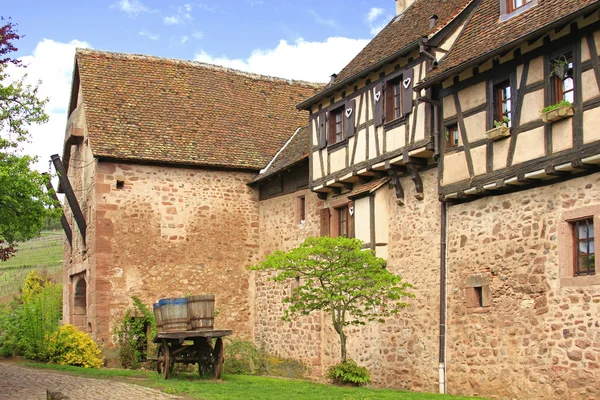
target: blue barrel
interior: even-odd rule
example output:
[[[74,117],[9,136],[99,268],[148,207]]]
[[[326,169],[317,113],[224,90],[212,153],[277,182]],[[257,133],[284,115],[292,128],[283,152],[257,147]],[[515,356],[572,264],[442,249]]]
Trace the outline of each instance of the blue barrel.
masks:
[[[159,300],[161,318],[164,332],[168,332],[187,331],[191,329],[190,324],[190,320],[188,314],[188,298],[169,298]]]
[[[160,304],[158,303],[154,303],[153,305],[153,309],[157,331],[162,333],[163,329],[162,316],[160,310]]]

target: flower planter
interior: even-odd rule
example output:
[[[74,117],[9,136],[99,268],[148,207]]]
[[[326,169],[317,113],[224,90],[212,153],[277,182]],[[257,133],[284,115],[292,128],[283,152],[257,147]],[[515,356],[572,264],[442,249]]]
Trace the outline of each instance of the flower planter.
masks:
[[[510,128],[505,126],[500,126],[487,131],[485,134],[488,139],[493,140],[497,140],[506,137],[510,136]]]
[[[572,117],[574,113],[572,106],[562,106],[558,108],[544,113],[542,113],[542,119],[544,123],[552,122],[567,118]]]

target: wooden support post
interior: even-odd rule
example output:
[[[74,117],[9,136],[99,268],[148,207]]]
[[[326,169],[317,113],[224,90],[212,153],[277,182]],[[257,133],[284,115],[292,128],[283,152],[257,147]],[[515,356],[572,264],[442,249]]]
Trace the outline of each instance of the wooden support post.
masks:
[[[61,223],[66,236],[68,240],[70,245],[72,246],[72,231],[70,226],[64,214],[64,211],[57,196],[49,177],[48,175],[48,181],[46,185],[49,194],[56,203],[56,207],[60,209],[62,213],[61,219]]]
[[[61,161],[59,156],[56,154],[51,156],[51,159],[59,175],[59,181],[71,209],[85,245],[86,241],[86,228],[87,230],[86,222],[70,183],[65,169]]]
[[[410,162],[406,164],[411,175],[412,180],[415,184],[416,192],[415,197],[419,200],[423,200],[424,198],[423,185],[422,180],[415,164],[411,162]]]
[[[394,188],[395,188],[396,196],[396,203],[401,206],[405,205],[404,204],[404,192],[399,178],[397,172],[394,168],[390,168],[388,171],[389,174],[392,178],[391,182]]]

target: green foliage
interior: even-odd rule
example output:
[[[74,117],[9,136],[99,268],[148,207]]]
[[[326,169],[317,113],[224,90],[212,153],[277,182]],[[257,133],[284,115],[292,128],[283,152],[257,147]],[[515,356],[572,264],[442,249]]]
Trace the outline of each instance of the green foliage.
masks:
[[[23,294],[20,298],[15,298],[0,314],[0,355],[20,355],[33,360],[44,360],[48,359],[47,346],[47,337],[57,329],[62,315],[62,286],[51,282],[47,277],[41,276],[34,271],[27,276],[24,286],[21,290]]]
[[[48,338],[48,351],[49,361],[64,365],[80,366],[86,368],[99,368],[103,367],[103,361],[101,357],[101,352],[97,345],[88,335],[72,325],[68,324],[59,327],[57,331]]]
[[[223,373],[228,374],[243,374],[243,375],[258,374],[261,363],[261,351],[251,342],[233,338],[233,339],[227,338],[224,348],[224,356]]]
[[[510,119],[506,116],[505,116],[501,119],[503,120],[498,121],[494,120],[494,127],[498,128],[499,127],[504,126],[508,127],[509,122],[510,124]]]
[[[542,109],[541,112],[543,114],[554,110],[564,106],[565,107],[573,107],[573,104],[570,102],[566,100],[561,100],[561,101],[553,105],[550,105]]]
[[[385,270],[385,260],[378,258],[372,250],[363,249],[363,244],[360,240],[341,237],[334,238],[326,237],[310,237],[297,247],[287,252],[277,251],[266,257],[264,261],[250,269],[260,271],[277,271],[276,276],[269,278],[277,282],[283,282],[300,277],[302,284],[282,301],[288,306],[284,309],[283,319],[289,321],[294,315],[307,315],[314,311],[322,310],[331,311],[333,325],[340,338],[342,361],[346,360],[346,337],[343,328],[349,325],[363,325],[369,321],[383,322],[385,318],[395,314],[407,304],[402,301],[407,297],[415,297],[407,290],[412,286],[402,281],[401,277]]]
[[[327,375],[334,383],[341,384],[350,384],[356,386],[362,386],[370,383],[370,376],[368,371],[366,368],[358,366],[354,360],[348,359],[329,368]]]
[[[140,362],[145,361],[148,356],[148,342],[157,334],[156,325],[153,312],[142,303],[140,299],[132,296],[133,307],[127,309],[121,321],[121,324],[115,328],[118,352],[121,364],[125,368],[133,368]],[[150,333],[146,332],[148,327],[150,327]]]
[[[295,379],[304,378],[307,367],[300,361],[288,358],[282,358],[269,354],[265,352],[261,352],[261,366],[260,370],[262,374],[273,376]]]

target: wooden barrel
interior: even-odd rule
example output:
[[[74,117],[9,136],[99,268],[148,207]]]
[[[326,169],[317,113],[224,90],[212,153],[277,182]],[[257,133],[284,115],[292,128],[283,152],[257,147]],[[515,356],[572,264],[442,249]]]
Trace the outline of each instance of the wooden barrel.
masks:
[[[162,332],[163,330],[162,315],[161,317],[160,304],[158,303],[154,303],[153,305],[153,309],[157,331],[158,332]]]
[[[190,330],[190,322],[188,314],[188,298],[169,298],[159,300],[161,318],[164,332],[186,331]]]
[[[212,330],[214,323],[214,304],[215,298],[214,294],[205,294],[188,297],[188,312],[190,317],[191,327],[192,330]]]

